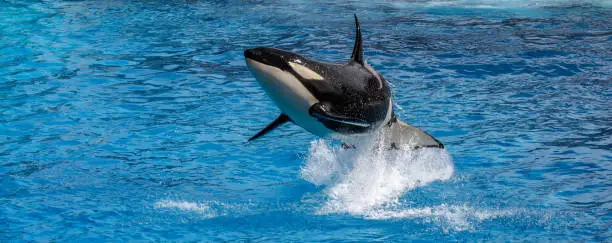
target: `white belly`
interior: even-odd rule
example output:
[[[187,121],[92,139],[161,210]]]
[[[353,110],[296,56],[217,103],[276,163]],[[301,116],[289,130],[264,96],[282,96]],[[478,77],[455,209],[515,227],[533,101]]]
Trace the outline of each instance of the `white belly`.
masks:
[[[309,108],[318,101],[298,79],[290,73],[275,67],[264,64],[247,58],[247,63],[255,75],[256,78],[264,90],[273,101],[281,110],[285,114],[290,117],[293,122],[299,126],[316,135],[323,137],[329,136],[332,132],[316,119],[309,115]]]

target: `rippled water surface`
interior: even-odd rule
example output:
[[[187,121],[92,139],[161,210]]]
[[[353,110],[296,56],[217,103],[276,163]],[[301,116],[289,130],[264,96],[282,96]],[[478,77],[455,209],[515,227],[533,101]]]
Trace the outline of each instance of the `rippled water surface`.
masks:
[[[284,1],[83,1],[0,1],[0,240],[52,241],[79,240],[131,241],[136,240],[182,241],[250,240],[255,241],[405,241],[409,240],[610,241],[612,237],[612,3],[608,1],[385,1],[380,3]],[[242,54],[244,49],[259,46],[274,46],[328,62],[345,62],[350,56],[354,37],[353,12],[360,16],[366,60],[391,83],[398,117],[429,132],[445,143],[447,151],[379,151],[366,149],[344,150],[335,142],[319,139],[294,125],[287,125],[249,144],[246,140],[280,113],[249,73]]]

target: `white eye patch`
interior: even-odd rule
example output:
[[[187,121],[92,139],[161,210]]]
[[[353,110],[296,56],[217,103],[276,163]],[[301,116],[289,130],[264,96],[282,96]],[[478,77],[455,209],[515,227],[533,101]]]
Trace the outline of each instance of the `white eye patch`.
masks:
[[[314,71],[300,64],[293,62],[288,62],[291,68],[298,74],[303,78],[306,79],[323,80],[324,78],[320,75]]]

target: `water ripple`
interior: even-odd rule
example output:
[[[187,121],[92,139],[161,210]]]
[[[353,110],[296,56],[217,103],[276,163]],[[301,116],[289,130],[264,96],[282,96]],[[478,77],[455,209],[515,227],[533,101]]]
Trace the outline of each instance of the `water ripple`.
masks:
[[[611,13],[608,1],[460,1],[394,1],[377,3],[273,1],[0,1],[0,194],[0,238],[20,241],[61,241],[70,239],[120,241],[256,240],[261,241],[368,241],[407,241],[524,240],[609,241],[612,164],[611,78],[612,74]],[[279,114],[245,67],[242,50],[257,46],[275,46],[328,62],[347,62],[353,43],[353,12],[361,18],[367,61],[391,82],[398,115],[402,119],[426,130],[444,142],[453,160],[454,169],[418,174],[418,170],[389,170],[377,177],[367,175],[373,164],[361,163],[363,174],[337,169],[334,177],[302,172],[328,162],[340,169],[354,161],[350,155],[336,151],[335,160],[308,153],[308,145],[315,137],[295,126],[285,125],[257,142],[247,143],[249,137]],[[318,152],[336,148],[332,143],[310,147]],[[373,160],[382,166],[388,160]]]

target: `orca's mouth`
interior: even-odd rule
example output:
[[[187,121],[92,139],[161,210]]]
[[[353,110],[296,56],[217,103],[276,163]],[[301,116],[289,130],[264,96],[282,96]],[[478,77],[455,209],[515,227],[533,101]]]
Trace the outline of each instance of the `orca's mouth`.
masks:
[[[272,48],[262,47],[256,47],[258,48],[253,48],[245,50],[244,53],[245,58],[254,60],[255,61],[284,70],[287,70],[289,67],[287,63],[284,59],[285,53],[284,51]]]

